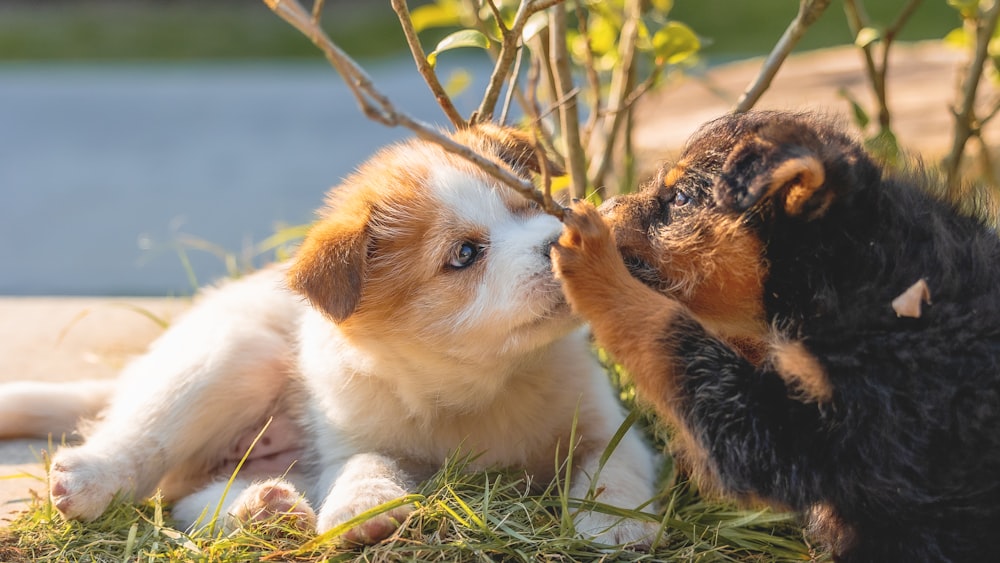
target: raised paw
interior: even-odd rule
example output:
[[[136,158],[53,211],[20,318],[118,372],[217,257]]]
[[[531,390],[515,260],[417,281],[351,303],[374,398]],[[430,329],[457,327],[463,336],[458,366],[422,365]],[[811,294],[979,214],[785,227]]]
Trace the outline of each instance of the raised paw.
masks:
[[[68,520],[92,521],[99,517],[107,508],[116,495],[120,493],[130,493],[134,490],[135,484],[126,462],[100,452],[90,452],[85,447],[60,449],[53,457],[49,472],[49,494],[54,507]]]
[[[585,202],[576,202],[564,216],[564,229],[557,245],[553,246],[551,253],[555,274],[561,281],[568,300],[575,310],[586,317],[601,312],[611,305],[623,290],[638,283],[630,275],[616,247],[614,237],[610,228],[593,205]]]
[[[278,522],[289,525],[301,531],[315,531],[317,519],[315,513],[304,497],[289,483],[281,479],[272,479],[253,484],[243,491],[232,505],[229,517],[238,525],[263,522]]]
[[[347,486],[339,485],[332,490],[320,512],[318,528],[321,533],[332,529],[373,508],[406,495],[407,491],[393,480],[384,478],[371,478],[354,482]],[[350,543],[365,545],[375,544],[392,535],[415,508],[411,505],[404,505],[371,517],[345,531],[340,537]]]

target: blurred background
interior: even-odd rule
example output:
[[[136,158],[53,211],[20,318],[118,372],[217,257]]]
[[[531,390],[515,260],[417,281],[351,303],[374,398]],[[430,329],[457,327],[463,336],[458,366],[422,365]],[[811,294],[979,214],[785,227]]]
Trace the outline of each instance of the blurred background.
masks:
[[[0,0],[0,295],[185,295],[236,267],[261,263],[275,256],[266,241],[283,227],[310,222],[326,191],[382,144],[407,136],[404,130],[387,128],[364,118],[343,84],[314,46],[257,0],[168,1],[163,0],[92,1]],[[414,68],[388,0],[326,0],[325,27],[332,38],[368,70],[377,86],[403,111],[444,127],[447,123]],[[703,39],[700,67],[767,53],[796,12],[799,0],[676,0],[671,16],[691,26]],[[490,65],[484,52],[456,52],[440,59],[439,75],[465,70],[471,85],[457,100],[460,111],[470,113],[488,77]],[[924,1],[901,39],[941,39],[959,20],[945,0]],[[852,42],[842,11],[833,5],[799,46],[802,50]],[[873,19],[898,13],[903,0],[869,1]]]

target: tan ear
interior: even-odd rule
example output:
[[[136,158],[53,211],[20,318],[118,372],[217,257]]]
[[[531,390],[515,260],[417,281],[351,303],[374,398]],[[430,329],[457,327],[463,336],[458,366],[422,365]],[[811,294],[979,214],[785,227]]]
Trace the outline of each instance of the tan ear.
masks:
[[[354,312],[360,301],[368,250],[369,233],[367,227],[367,218],[350,217],[340,220],[327,219],[318,223],[313,227],[300,247],[287,274],[287,283],[290,288],[306,296],[313,305],[335,322],[343,322]]]
[[[566,173],[563,167],[554,161],[541,149],[536,150],[532,133],[524,130],[511,127],[504,127],[489,123],[483,123],[465,131],[469,134],[474,135],[485,141],[485,153],[493,155],[506,164],[516,173],[521,176],[527,177],[529,172],[541,173],[543,161],[550,176],[560,176]],[[461,138],[457,140],[464,142]]]
[[[786,189],[784,196],[784,207],[787,214],[793,216],[799,216],[803,214],[807,205],[825,181],[825,173],[823,165],[815,155],[809,155],[784,161],[774,170],[768,190],[768,194],[773,194],[782,189]],[[812,201],[813,212],[823,213],[829,201]]]
[[[718,202],[737,211],[743,211],[766,199],[775,198],[788,215],[814,217],[823,213],[831,201],[832,193],[819,194],[827,179],[823,162],[818,154],[804,146],[781,144],[757,137],[753,137],[735,146],[726,161],[716,187],[716,197]]]

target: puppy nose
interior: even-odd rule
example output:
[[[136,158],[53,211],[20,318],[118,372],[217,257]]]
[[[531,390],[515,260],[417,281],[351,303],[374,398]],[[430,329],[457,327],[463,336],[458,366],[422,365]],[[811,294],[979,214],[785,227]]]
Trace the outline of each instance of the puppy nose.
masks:
[[[551,259],[551,252],[553,247],[558,244],[559,236],[557,235],[544,242],[541,248],[543,254],[547,259]]]

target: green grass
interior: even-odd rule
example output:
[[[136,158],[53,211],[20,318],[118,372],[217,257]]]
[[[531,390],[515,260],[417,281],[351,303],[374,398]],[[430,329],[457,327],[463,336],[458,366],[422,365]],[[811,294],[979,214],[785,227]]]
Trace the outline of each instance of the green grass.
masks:
[[[295,57],[321,58],[320,52],[297,31],[270,11],[261,0],[162,2],[128,2],[120,0],[97,2],[13,3],[0,6],[0,60],[156,60],[245,59]],[[355,57],[370,58],[398,52],[406,47],[398,23],[387,2],[329,2],[324,14],[325,26],[335,40]]]
[[[0,5],[0,60],[170,60],[304,57],[320,59],[319,51],[258,0],[229,0],[162,2],[114,0],[72,2],[10,2]],[[762,54],[768,52],[796,13],[798,2],[794,0],[676,0],[670,16],[688,24],[708,41],[702,53],[713,58],[730,59]],[[388,1],[328,0],[325,12],[325,25],[333,39],[351,55],[361,59],[403,52],[406,46]],[[941,38],[959,24],[956,12],[942,0],[925,0],[903,32],[902,40]],[[852,42],[840,1],[834,1],[820,20],[807,33],[799,49],[810,49]],[[907,0],[867,0],[865,6],[876,24],[885,25],[892,21]]]
[[[209,533],[207,524],[197,533],[171,527],[169,508],[156,498],[138,505],[117,502],[99,519],[89,524],[62,521],[46,498],[35,498],[29,508],[0,533],[0,561],[12,563],[79,561],[196,561],[203,562],[258,561],[409,561],[432,562],[539,561],[641,561],[772,562],[825,560],[825,556],[814,551],[804,542],[802,531],[791,515],[760,509],[740,509],[728,503],[703,498],[666,456],[662,464],[660,495],[655,501],[659,511],[654,515],[607,506],[592,499],[571,499],[566,496],[570,483],[563,466],[552,483],[531,483],[519,471],[466,472],[464,460],[455,456],[411,497],[417,507],[395,535],[379,544],[362,549],[338,544],[336,540],[298,531],[292,526],[276,523],[255,525],[229,534]],[[653,550],[625,550],[576,538],[570,515],[581,508],[660,522],[660,535]],[[638,424],[661,449],[664,437],[649,416],[640,416]],[[632,404],[635,392],[627,384],[621,390],[624,403]],[[620,372],[616,367],[609,372],[613,382],[619,381]],[[383,511],[377,509],[361,516],[372,516]]]
[[[164,505],[155,499],[140,505],[116,503],[100,519],[88,524],[68,523],[59,518],[47,501],[39,499],[0,535],[0,560],[7,562],[106,561],[426,561],[430,562],[497,561],[807,561],[811,558],[799,532],[787,515],[761,511],[741,511],[727,505],[703,501],[688,483],[679,482],[666,489],[662,501],[665,507],[658,517],[663,524],[661,541],[653,551],[627,551],[575,538],[568,519],[561,518],[564,501],[571,511],[583,506],[609,509],[600,505],[561,498],[557,482],[542,491],[533,491],[519,474],[502,472],[463,472],[461,463],[453,459],[439,474],[425,483],[417,495],[417,509],[396,534],[380,544],[363,549],[340,546],[334,540],[316,542],[314,536],[280,524],[258,525],[229,534],[189,533],[171,527]],[[615,510],[616,514],[649,517],[641,514]]]
[[[701,52],[707,56],[720,59],[735,59],[769,52],[798,11],[798,0],[675,0],[670,16],[691,26],[699,35],[707,40]],[[906,41],[943,38],[950,30],[960,26],[960,19],[956,10],[948,6],[944,0],[924,0],[903,29],[899,39]],[[854,42],[840,0],[834,0],[820,19],[809,28],[797,49],[804,50],[847,44]],[[875,27],[884,27],[891,24],[909,0],[861,0]]]

